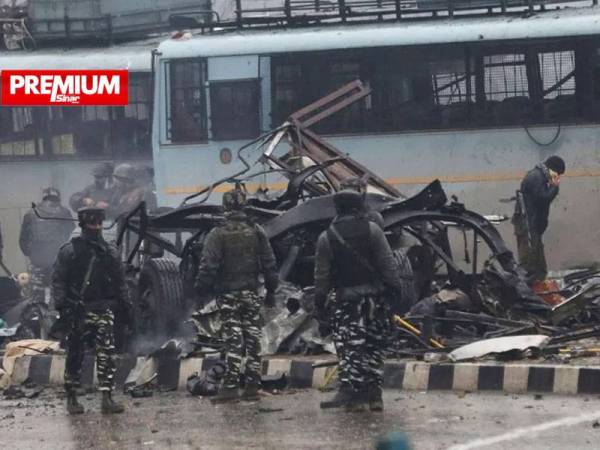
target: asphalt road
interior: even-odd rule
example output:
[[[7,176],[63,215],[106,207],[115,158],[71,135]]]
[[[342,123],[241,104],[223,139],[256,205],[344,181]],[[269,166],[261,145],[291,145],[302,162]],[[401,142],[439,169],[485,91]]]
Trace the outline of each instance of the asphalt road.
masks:
[[[352,413],[319,410],[317,403],[328,395],[309,390],[265,398],[261,402],[214,406],[207,400],[189,397],[186,393],[161,393],[146,399],[125,398],[128,411],[124,415],[108,417],[99,414],[99,396],[88,395],[82,399],[88,412],[82,416],[72,417],[66,415],[60,391],[46,390],[38,398],[31,400],[4,400],[0,394],[0,448],[45,450],[98,449],[370,449],[378,437],[392,431],[402,431],[408,436],[414,450],[445,449],[457,450],[482,449],[525,449],[529,450],[568,449],[600,449],[600,399],[596,397],[572,397],[546,396],[539,398],[529,395],[430,393],[385,391],[386,409],[384,413]]]

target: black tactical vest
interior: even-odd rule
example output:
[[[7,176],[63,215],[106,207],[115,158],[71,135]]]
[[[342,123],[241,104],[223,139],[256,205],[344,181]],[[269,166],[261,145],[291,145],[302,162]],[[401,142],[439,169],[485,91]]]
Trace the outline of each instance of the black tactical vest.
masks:
[[[94,255],[96,256],[89,278],[89,283],[84,291],[83,300],[84,304],[100,307],[104,305],[108,306],[112,300],[116,298],[115,293],[113,277],[116,262],[114,257],[110,250],[109,245],[104,241],[92,241],[79,236],[70,240],[73,247],[73,257],[68,271],[69,275],[68,283],[69,291],[66,295],[77,299],[82,290],[90,264]]]
[[[372,254],[370,246],[370,223],[368,219],[364,217],[348,217],[333,223],[327,233],[328,239],[333,257],[333,277],[336,288],[352,287],[361,285],[372,284],[374,280],[374,274],[366,266],[367,264],[373,267]],[[331,229],[334,226],[347,245],[347,247],[342,244],[335,236]]]
[[[219,275],[220,290],[225,291],[251,289],[256,289],[258,286],[258,277],[260,269],[259,262],[259,241],[258,232],[255,226],[245,221],[237,220],[229,220],[226,224],[221,227],[220,231],[223,253],[223,258]]]

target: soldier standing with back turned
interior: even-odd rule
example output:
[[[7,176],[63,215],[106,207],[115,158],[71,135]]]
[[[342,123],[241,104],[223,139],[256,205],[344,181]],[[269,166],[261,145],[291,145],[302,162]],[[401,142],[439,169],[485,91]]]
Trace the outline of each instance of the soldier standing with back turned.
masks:
[[[260,385],[260,343],[262,322],[260,312],[261,300],[257,292],[259,285],[259,274],[263,274],[267,293],[264,302],[267,307],[274,307],[274,293],[278,285],[278,278],[274,254],[264,230],[259,226],[250,222],[243,210],[245,203],[245,193],[238,188],[223,195],[223,205],[226,212],[226,223],[213,229],[208,235],[204,243],[196,284],[200,297],[215,292],[222,322],[222,339],[225,344],[227,370],[221,391],[212,399],[213,403],[239,401],[240,367],[244,350],[246,355],[245,374],[246,387],[240,399],[247,400],[258,400],[258,389]]]
[[[381,411],[383,407],[382,395],[383,369],[387,334],[389,330],[390,311],[385,299],[392,293],[397,296],[401,293],[399,270],[391,249],[380,226],[369,220],[364,207],[364,196],[355,191],[343,190],[334,195],[333,199],[337,214],[329,228],[320,235],[317,243],[315,267],[315,305],[319,322],[327,322],[327,298],[331,289],[335,289],[335,310],[333,315],[338,323],[334,324],[343,348],[342,354],[338,355],[341,387],[331,400],[320,403],[322,408],[346,407],[349,411],[363,411],[367,406],[374,411]]]
[[[114,385],[114,377],[116,371],[114,337],[114,311],[117,307],[125,311],[130,311],[123,267],[116,248],[107,243],[102,236],[103,209],[90,207],[78,210],[79,224],[81,228],[81,236],[74,237],[60,249],[55,265],[52,283],[56,308],[67,325],[67,358],[65,370],[65,386],[67,393],[67,409],[70,414],[80,414],[84,412],[82,405],[77,401],[76,389],[80,387],[82,363],[86,344],[91,344],[95,349],[99,389],[102,393],[101,410],[103,414],[120,413],[124,410],[123,406],[113,401],[111,395]]]

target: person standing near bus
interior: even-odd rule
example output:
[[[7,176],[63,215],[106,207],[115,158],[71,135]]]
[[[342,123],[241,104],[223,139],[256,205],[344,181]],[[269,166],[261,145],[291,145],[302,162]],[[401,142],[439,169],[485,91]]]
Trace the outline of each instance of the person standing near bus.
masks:
[[[537,165],[524,176],[520,189],[517,193],[517,201],[512,221],[517,241],[518,253],[520,265],[526,270],[530,283],[546,280],[547,272],[547,265],[542,237],[548,225],[550,205],[559,193],[560,177],[565,173],[566,167],[564,160],[558,156],[551,156],[543,162]]]
[[[335,194],[333,200],[337,214],[329,228],[318,237],[315,259],[315,306],[317,318],[320,324],[328,324],[330,308],[327,302],[331,289],[336,291],[333,316],[337,322],[334,326],[337,330],[343,351],[338,354],[341,386],[333,398],[320,404],[321,408],[334,408],[343,407],[351,411],[363,411],[367,408],[373,411],[383,411],[382,389],[384,360],[390,321],[390,309],[387,303],[389,292],[398,297],[402,291],[398,265],[382,228],[368,218],[365,208],[363,195],[356,191],[342,190]]]
[[[70,211],[61,204],[61,195],[59,190],[52,187],[43,189],[42,201],[37,207],[39,217],[33,209],[25,214],[20,232],[19,242],[22,252],[28,259],[28,269],[30,276],[31,294],[26,307],[21,314],[21,327],[19,333],[20,338],[45,338],[42,334],[49,305],[46,300],[46,291],[50,284],[52,268],[60,248],[69,238],[75,226]]]
[[[241,400],[259,400],[258,393],[261,380],[260,345],[262,322],[260,311],[262,300],[258,295],[259,275],[263,274],[266,291],[264,306],[273,307],[275,303],[274,295],[279,283],[275,257],[266,233],[261,227],[250,220],[244,211],[246,200],[245,193],[237,187],[223,195],[223,204],[226,214],[226,221],[212,230],[205,239],[196,281],[196,289],[201,297],[214,293],[217,297],[217,303],[222,323],[221,332],[227,366],[222,388],[216,396],[210,400],[214,403],[234,402]],[[240,397],[240,370],[244,352],[246,356],[245,371],[245,389]]]

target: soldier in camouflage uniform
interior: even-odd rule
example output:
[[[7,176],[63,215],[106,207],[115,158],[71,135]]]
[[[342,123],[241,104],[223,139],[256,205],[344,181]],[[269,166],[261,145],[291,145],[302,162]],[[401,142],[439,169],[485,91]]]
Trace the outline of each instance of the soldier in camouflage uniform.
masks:
[[[260,343],[262,323],[260,312],[261,300],[257,292],[259,285],[259,274],[263,274],[267,292],[264,305],[271,308],[274,304],[274,293],[278,285],[278,278],[275,258],[267,236],[261,227],[251,222],[243,211],[245,200],[245,193],[237,188],[224,194],[223,201],[227,219],[226,223],[213,229],[208,235],[204,243],[196,284],[200,296],[204,297],[209,293],[216,294],[222,322],[222,339],[225,344],[227,371],[223,381],[223,387],[217,396],[212,399],[214,403],[239,400],[240,368],[244,351],[246,356],[245,369],[245,390],[241,396],[242,400],[257,400],[260,381]]]
[[[28,270],[30,274],[30,281],[31,293],[28,303],[21,316],[21,327],[19,331],[19,338],[45,338],[42,334],[48,307],[45,293],[50,284],[50,279],[53,265],[61,245],[68,241],[74,226],[69,210],[61,205],[61,195],[57,189],[50,187],[43,190],[42,201],[37,207],[40,219],[32,209],[25,214],[21,228],[19,241],[22,252],[28,259]]]
[[[114,377],[116,371],[114,337],[114,312],[117,308],[121,311],[130,311],[123,267],[116,248],[107,243],[102,236],[102,222],[104,218],[104,210],[99,208],[84,208],[77,212],[82,235],[73,238],[61,248],[56,261],[52,281],[52,285],[55,302],[67,333],[67,358],[65,370],[65,386],[67,393],[67,409],[70,414],[83,414],[83,406],[77,401],[76,390],[80,385],[81,373],[85,345],[90,344],[95,348],[97,373],[99,385],[102,396],[101,410],[103,414],[120,413],[124,410],[123,406],[113,401],[111,395],[114,385]]]
[[[339,334],[341,349],[339,357],[341,387],[332,400],[322,402],[321,407],[328,408],[345,406],[348,410],[361,411],[368,405],[371,410],[378,411],[383,409],[381,390],[383,378],[383,365],[390,315],[386,300],[390,292],[399,295],[401,288],[398,266],[382,229],[366,217],[363,195],[354,191],[343,190],[335,194],[334,199],[337,215],[328,229],[320,235],[317,243],[315,267],[315,303],[318,319],[322,322],[328,321],[327,297],[331,289],[335,289],[334,317],[336,322],[334,326]]]

